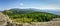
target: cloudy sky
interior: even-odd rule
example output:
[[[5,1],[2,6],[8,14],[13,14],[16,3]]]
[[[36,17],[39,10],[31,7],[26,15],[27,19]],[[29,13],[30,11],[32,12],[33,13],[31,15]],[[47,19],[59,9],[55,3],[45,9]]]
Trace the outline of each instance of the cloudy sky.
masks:
[[[0,0],[0,10],[8,9],[15,8],[32,8],[43,9],[56,10],[60,10],[60,0]]]

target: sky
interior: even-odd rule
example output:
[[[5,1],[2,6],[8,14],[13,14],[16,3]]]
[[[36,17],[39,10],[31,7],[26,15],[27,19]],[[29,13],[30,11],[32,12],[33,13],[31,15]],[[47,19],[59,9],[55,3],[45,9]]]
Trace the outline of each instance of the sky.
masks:
[[[0,10],[6,10],[14,8],[33,8],[47,10],[45,9],[52,10],[60,10],[60,0],[0,0]]]

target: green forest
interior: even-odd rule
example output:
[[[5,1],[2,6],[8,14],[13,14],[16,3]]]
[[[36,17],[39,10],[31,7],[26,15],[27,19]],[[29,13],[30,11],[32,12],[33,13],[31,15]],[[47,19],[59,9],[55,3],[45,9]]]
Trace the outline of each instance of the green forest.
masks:
[[[3,14],[8,15],[11,20],[15,20],[13,21],[16,22],[22,23],[20,22],[24,23],[37,22],[47,22],[53,19],[54,18],[60,18],[60,16],[58,15],[46,12],[33,11],[33,13],[31,9],[31,11],[29,10],[23,11],[25,10],[14,9],[10,9],[12,10],[6,10],[1,13],[5,13]]]

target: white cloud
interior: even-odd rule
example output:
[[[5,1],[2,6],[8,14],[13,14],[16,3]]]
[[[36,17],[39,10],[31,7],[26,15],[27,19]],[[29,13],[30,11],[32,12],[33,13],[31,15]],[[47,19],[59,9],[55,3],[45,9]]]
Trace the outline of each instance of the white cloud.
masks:
[[[20,3],[21,6],[25,4],[21,3]]]

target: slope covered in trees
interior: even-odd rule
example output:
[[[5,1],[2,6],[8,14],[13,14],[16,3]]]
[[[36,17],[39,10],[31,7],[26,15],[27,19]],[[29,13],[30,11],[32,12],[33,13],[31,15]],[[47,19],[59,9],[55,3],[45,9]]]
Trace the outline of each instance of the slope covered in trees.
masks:
[[[32,22],[44,22],[52,20],[54,18],[60,18],[60,16],[58,15],[53,14],[45,12],[36,11],[31,9],[32,10],[26,9],[9,9],[11,10],[7,10],[3,11],[3,13],[8,15],[10,18],[11,19],[15,21],[13,22],[25,22],[23,23],[27,22],[29,23]]]

